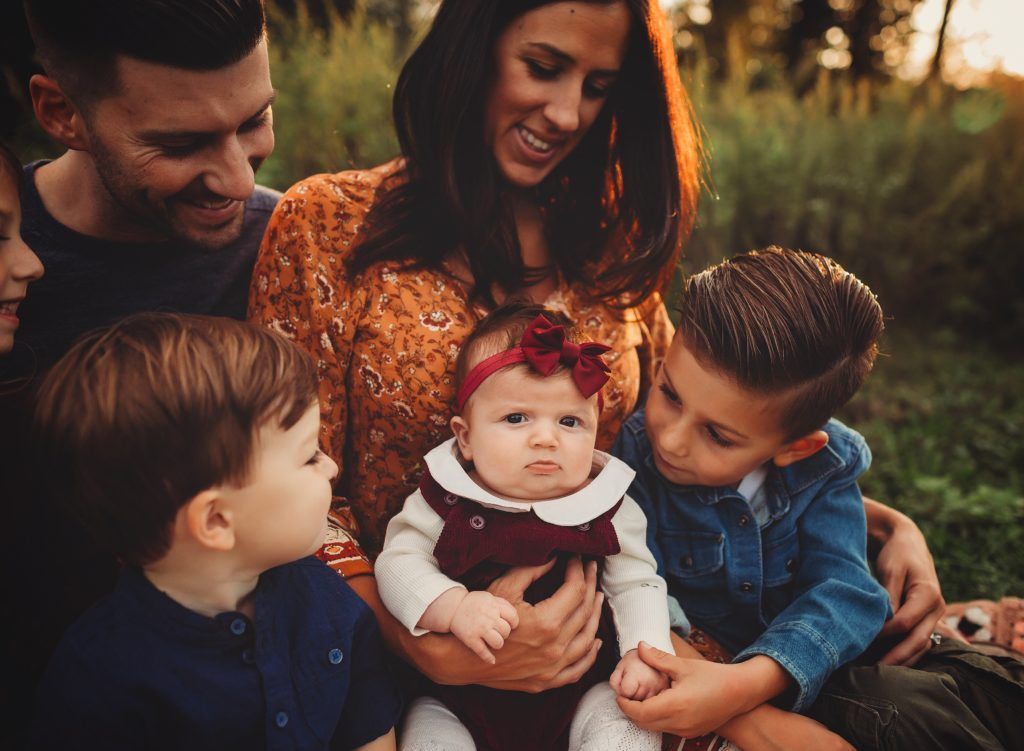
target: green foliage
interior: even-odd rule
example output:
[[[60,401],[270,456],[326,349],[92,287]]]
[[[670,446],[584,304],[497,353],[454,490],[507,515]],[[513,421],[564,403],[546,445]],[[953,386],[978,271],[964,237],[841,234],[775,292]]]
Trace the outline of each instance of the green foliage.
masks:
[[[815,89],[798,98],[786,81],[768,71],[756,80],[742,76],[711,84],[699,65],[690,77],[709,153],[711,194],[701,204],[697,229],[687,249],[690,271],[754,247],[776,244],[828,253],[869,283],[890,315],[919,327],[946,326],[1019,350],[1024,332],[1024,302],[1019,293],[1019,280],[1024,277],[1024,138],[1024,88],[1007,83],[999,90],[956,91],[939,85],[918,87],[896,80],[875,86],[866,81],[855,83],[822,71]]]
[[[396,155],[398,149],[391,122],[391,97],[400,66],[396,59],[394,35],[391,29],[358,15],[346,24],[334,17],[326,30],[314,26],[300,7],[300,13],[294,22],[272,24],[274,32],[270,45],[272,78],[278,97],[274,106],[275,151],[260,172],[260,182],[282,190],[308,175],[378,164]]]
[[[1024,365],[942,335],[921,339],[905,334],[887,340],[874,372],[863,389],[845,409],[840,417],[865,434],[875,458],[861,485],[866,494],[892,504],[912,517],[921,527],[934,554],[947,600],[1024,594],[1024,385]]]

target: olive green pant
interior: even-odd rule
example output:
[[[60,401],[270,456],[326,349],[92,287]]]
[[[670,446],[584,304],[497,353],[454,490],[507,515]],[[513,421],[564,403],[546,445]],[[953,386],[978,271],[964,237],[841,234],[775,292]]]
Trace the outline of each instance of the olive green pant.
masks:
[[[809,714],[840,735],[861,751],[926,751],[931,749],[1000,751],[1024,749],[1024,661],[1010,656],[989,654],[962,642],[946,639],[936,646],[912,668],[854,662],[839,669],[828,680]]]

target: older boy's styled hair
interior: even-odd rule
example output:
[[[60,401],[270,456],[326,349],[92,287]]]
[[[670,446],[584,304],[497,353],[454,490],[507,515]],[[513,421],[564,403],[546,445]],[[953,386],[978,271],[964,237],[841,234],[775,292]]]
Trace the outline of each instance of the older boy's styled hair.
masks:
[[[750,251],[689,278],[682,296],[679,330],[684,342],[701,364],[722,373],[746,390],[781,397],[780,419],[790,441],[821,428],[835,412],[856,393],[874,364],[878,339],[884,328],[882,309],[868,287],[834,261],[820,254],[788,250],[773,246],[761,251]]]
[[[567,339],[580,344],[580,333],[565,314],[548,309],[541,305],[528,302],[514,300],[501,304],[480,320],[462,344],[455,363],[456,378],[455,387],[456,393],[473,367],[488,357],[518,346],[525,331],[538,315],[544,315],[551,323],[564,326]],[[529,367],[524,362],[507,367]]]
[[[216,70],[238,61],[250,54],[265,34],[264,0],[74,0],[24,0],[26,15],[38,55],[46,71],[80,107],[118,90],[115,62],[120,55],[178,68],[193,70]]]
[[[256,452],[259,428],[273,420],[283,429],[291,428],[317,400],[317,378],[310,358],[278,333],[242,322],[216,317],[147,313],[130,317],[108,329],[87,334],[52,368],[41,388],[34,420],[41,472],[56,500],[67,503],[97,541],[128,563],[139,565],[159,559],[169,547],[172,523],[181,507],[203,490],[220,485],[245,485]]]

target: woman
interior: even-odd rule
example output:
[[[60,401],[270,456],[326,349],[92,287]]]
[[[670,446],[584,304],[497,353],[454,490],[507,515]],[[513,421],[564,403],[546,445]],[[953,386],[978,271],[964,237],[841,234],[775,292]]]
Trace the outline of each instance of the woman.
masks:
[[[338,508],[334,519],[353,533],[371,556],[378,553],[387,522],[418,482],[420,456],[446,436],[453,394],[452,370],[459,345],[476,319],[506,297],[524,297],[567,313],[589,339],[610,343],[612,375],[597,446],[605,449],[646,388],[673,331],[660,296],[675,268],[681,243],[692,226],[699,183],[700,148],[658,3],[648,0],[569,2],[444,0],[428,34],[404,67],[395,90],[394,115],[404,158],[371,170],[314,176],[289,190],[271,219],[254,275],[250,301],[251,319],[287,332],[317,360],[320,371],[324,447],[342,468],[338,489],[349,505]],[[593,663],[597,612],[593,569],[570,568],[565,586],[549,601],[520,608],[520,623],[490,668],[444,636],[409,637],[379,603],[368,565],[341,528],[329,550],[336,566],[375,609],[391,646],[436,681],[541,691],[576,679]],[[886,581],[908,580],[911,587],[938,588],[923,539],[909,520],[882,506],[870,506],[871,527],[880,539],[893,539],[882,552],[894,572]],[[516,600],[533,571],[502,583],[501,595]],[[911,624],[924,623],[916,611]]]

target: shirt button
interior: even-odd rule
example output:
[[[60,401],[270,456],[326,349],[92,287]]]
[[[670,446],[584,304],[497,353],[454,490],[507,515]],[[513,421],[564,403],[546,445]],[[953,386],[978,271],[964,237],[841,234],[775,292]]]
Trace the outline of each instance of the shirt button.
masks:
[[[741,591],[745,593],[749,593],[753,591],[754,587],[751,582],[743,582],[740,586]]]
[[[742,514],[738,519],[738,523],[740,527],[744,527],[748,525],[750,521],[750,517],[746,514]]]
[[[276,714],[275,719],[275,723],[278,728],[284,728],[287,724],[289,720],[289,717],[287,713],[283,711],[281,711]]]
[[[693,568],[694,562],[692,556],[687,555],[683,558],[682,562],[684,567],[689,568]]]
[[[586,532],[591,529],[591,525],[588,521],[584,523],[579,525],[578,524],[577,529],[582,532]]]
[[[242,651],[241,657],[243,662],[247,664],[251,664],[255,662],[255,655],[254,650],[250,648],[247,648]]]
[[[475,515],[470,518],[469,522],[471,527],[475,530],[481,530],[487,525],[483,517],[479,515]]]
[[[791,573],[795,571],[797,566],[796,565],[796,559],[790,559],[786,562],[785,567],[786,571]]]
[[[458,496],[450,493],[445,494],[443,499],[445,504],[452,506],[456,505],[458,502]]]
[[[231,622],[230,627],[231,632],[237,636],[240,636],[244,634],[246,630],[246,623],[244,619],[241,618],[237,618]]]
[[[337,648],[329,650],[328,657],[329,662],[333,665],[337,665],[341,663],[343,659],[343,651]]]

